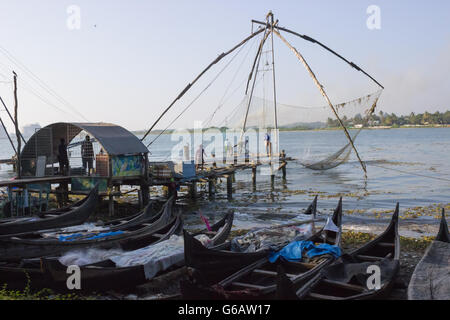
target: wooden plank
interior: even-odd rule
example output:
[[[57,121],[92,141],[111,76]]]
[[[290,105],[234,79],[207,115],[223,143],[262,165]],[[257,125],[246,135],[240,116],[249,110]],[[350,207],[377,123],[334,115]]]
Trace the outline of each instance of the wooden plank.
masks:
[[[273,271],[266,270],[260,269],[256,269],[252,271],[258,274],[270,276],[275,277],[277,276],[277,272]],[[291,274],[285,274],[290,278],[294,277],[297,275]]]
[[[359,259],[366,261],[378,261],[383,259],[383,257],[370,256],[364,255],[357,255],[356,257]]]
[[[262,290],[266,288],[267,287],[252,284],[239,282],[232,282],[232,285],[238,287],[253,289]]]
[[[314,299],[325,300],[342,300],[339,297],[327,295],[320,294],[314,293],[310,293],[309,296],[310,297]]]
[[[376,245],[383,247],[395,247],[395,244],[393,243],[388,243],[380,242]]]
[[[342,282],[326,279],[321,280],[326,284],[328,284],[334,286],[359,292],[365,292],[366,290],[367,289],[362,286],[350,284],[343,282]]]

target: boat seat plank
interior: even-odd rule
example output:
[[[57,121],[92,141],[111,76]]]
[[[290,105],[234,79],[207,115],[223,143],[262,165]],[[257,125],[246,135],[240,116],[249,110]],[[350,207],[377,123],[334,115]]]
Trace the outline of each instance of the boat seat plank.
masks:
[[[289,264],[295,265],[302,266],[308,269],[312,269],[317,266],[316,264],[303,262],[289,262]]]
[[[361,260],[368,261],[378,261],[383,259],[383,257],[372,256],[364,255],[357,255],[356,257]]]
[[[367,291],[365,290],[367,289],[362,286],[351,284],[346,283],[344,282],[336,281],[328,279],[323,279],[322,281],[327,284],[335,286],[342,288],[351,290],[359,292],[362,292]]]
[[[314,298],[312,299],[329,300],[342,300],[339,297],[327,295],[320,294],[314,293],[309,293],[309,297]]]
[[[261,290],[266,288],[267,287],[252,284],[239,282],[232,282],[232,285],[238,287],[253,289],[256,289]]]
[[[380,242],[376,245],[383,247],[395,247],[395,244],[394,243]]]
[[[252,272],[255,273],[263,275],[271,276],[275,277],[277,276],[277,272],[273,271],[266,270],[260,269],[256,269]],[[290,278],[294,277],[297,275],[291,274],[285,274]]]

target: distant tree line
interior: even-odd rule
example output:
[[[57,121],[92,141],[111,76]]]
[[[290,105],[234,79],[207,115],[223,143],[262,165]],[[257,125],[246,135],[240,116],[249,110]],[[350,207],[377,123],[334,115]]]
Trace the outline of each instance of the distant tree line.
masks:
[[[364,117],[360,114],[355,115],[353,118],[342,117],[342,120],[346,126],[353,126],[357,125],[370,126],[389,126],[418,125],[450,125],[450,111],[446,111],[445,113],[438,112],[432,113],[427,112],[420,114],[416,114],[413,112],[407,116],[398,116],[393,113],[392,114],[384,113],[380,110],[378,114],[374,114],[369,117]],[[328,118],[327,123],[327,127],[339,127],[340,125],[337,119]]]

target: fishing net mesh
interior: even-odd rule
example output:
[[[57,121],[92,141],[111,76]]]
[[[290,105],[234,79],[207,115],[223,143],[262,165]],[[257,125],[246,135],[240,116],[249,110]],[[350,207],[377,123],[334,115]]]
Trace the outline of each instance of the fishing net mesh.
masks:
[[[290,105],[277,102],[276,109],[277,124],[280,131],[295,130],[304,131],[305,140],[297,142],[304,147],[298,149],[296,156],[301,164],[311,169],[318,170],[324,170],[333,168],[345,162],[349,159],[352,149],[351,145],[338,119],[329,105],[314,107]],[[264,132],[275,127],[275,107],[272,100],[254,96],[246,95],[230,114],[217,125],[233,129],[237,131],[242,131],[245,123],[245,130],[256,129]],[[377,102],[382,92],[380,90],[375,92],[346,102],[342,102],[334,105],[335,110],[350,134],[354,143],[362,128],[374,125],[371,115],[374,113]],[[317,133],[315,139],[308,139],[313,133]],[[328,129],[321,133],[320,129]],[[281,137],[280,143],[282,147],[283,142]],[[307,142],[314,140],[314,144]]]

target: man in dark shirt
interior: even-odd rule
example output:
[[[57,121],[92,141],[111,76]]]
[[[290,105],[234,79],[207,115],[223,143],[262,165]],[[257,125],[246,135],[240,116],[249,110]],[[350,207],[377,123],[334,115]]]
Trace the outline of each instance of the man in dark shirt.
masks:
[[[94,155],[92,142],[90,140],[90,136],[87,135],[81,146],[82,164],[85,172],[87,167],[88,169],[88,175],[92,174],[91,173],[91,170],[93,166],[93,161]]]
[[[67,151],[67,145],[65,144],[65,140],[66,139],[62,138],[60,139],[60,143],[58,147],[58,153],[59,169],[59,173],[63,175],[66,175],[68,171],[68,167],[69,165]]]

